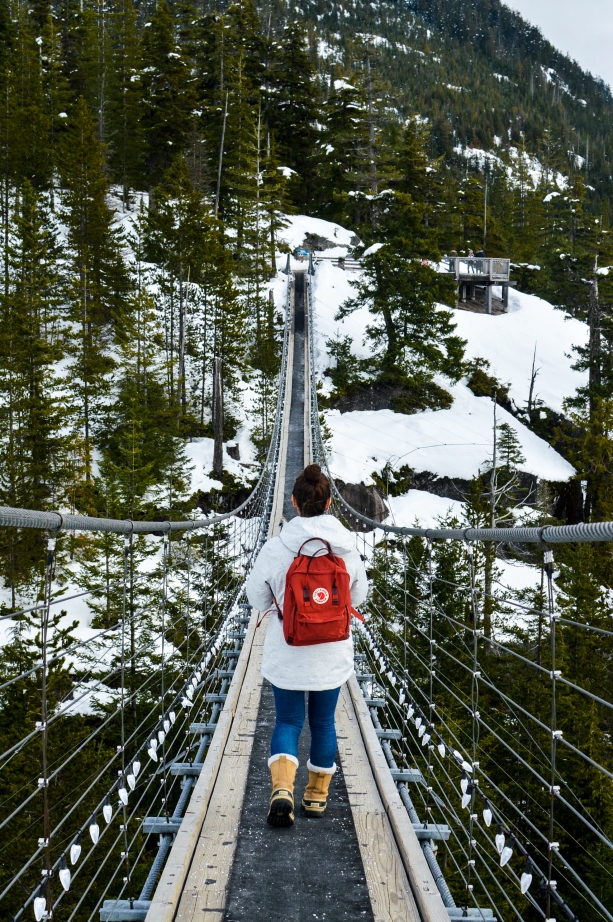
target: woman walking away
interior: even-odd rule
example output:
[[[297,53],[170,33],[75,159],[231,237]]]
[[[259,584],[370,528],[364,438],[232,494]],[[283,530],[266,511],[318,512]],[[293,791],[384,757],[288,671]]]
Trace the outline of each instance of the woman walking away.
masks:
[[[330,483],[317,464],[311,464],[298,476],[293,489],[292,502],[299,514],[284,526],[280,535],[265,542],[247,582],[246,591],[250,604],[260,612],[271,611],[263,652],[262,674],[272,685],[276,711],[276,721],[271,743],[270,769],[273,786],[267,822],[274,826],[291,826],[294,821],[294,784],[298,762],[298,743],[305,719],[305,692],[308,692],[308,714],[311,733],[310,757],[307,763],[309,778],[302,802],[303,811],[309,816],[321,816],[325,812],[330,781],[336,769],[335,760],[337,745],[334,717],[341,686],[353,674],[353,645],[350,628],[352,607],[366,600],[367,580],[364,564],[357,551],[355,537],[333,515],[326,515],[331,503]]]

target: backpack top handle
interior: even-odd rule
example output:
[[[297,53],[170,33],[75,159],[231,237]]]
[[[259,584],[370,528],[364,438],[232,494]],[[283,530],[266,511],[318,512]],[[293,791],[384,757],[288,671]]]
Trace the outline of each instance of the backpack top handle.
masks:
[[[315,537],[306,540],[300,547],[298,552],[298,556],[309,556],[307,555],[302,555],[302,551],[305,545],[313,541],[317,541],[324,545],[327,550],[321,548],[309,557],[309,562],[307,565],[307,573],[309,569],[311,561],[316,557],[329,555],[336,564],[336,558],[332,551],[330,543],[324,539]]]

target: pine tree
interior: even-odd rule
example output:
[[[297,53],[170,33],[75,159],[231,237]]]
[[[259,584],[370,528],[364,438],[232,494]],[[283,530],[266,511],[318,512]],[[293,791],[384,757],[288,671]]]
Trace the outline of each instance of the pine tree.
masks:
[[[363,89],[356,74],[347,74],[346,79],[337,74],[332,80],[329,94],[323,105],[323,116],[325,128],[321,142],[321,159],[322,167],[316,200],[322,214],[331,219],[343,220],[350,204],[347,199],[356,189],[356,178],[362,175],[364,155],[368,150],[369,142],[368,108]],[[365,201],[360,197],[351,196],[354,200],[350,222],[356,227],[360,225]],[[365,191],[360,184],[360,192]]]
[[[230,408],[233,401],[240,397],[238,386],[241,369],[245,369],[248,361],[248,344],[251,331],[245,303],[241,297],[234,278],[234,262],[221,230],[209,223],[204,244],[204,257],[194,290],[194,308],[189,352],[193,357],[192,388],[192,403],[194,416],[199,420],[200,428],[204,432],[205,418],[210,409],[214,367],[214,357],[218,352],[222,360],[222,388],[224,403],[224,426],[231,425],[232,414]]]
[[[277,270],[276,261],[277,239],[278,232],[287,225],[284,216],[288,209],[289,187],[292,181],[288,182],[284,170],[279,164],[274,138],[269,135],[267,139],[267,149],[261,165],[260,178],[261,207],[264,213],[267,226],[267,233],[269,245],[268,260],[271,277],[275,275]]]
[[[40,52],[25,12],[20,14],[17,20],[12,50],[0,77],[2,84],[2,106],[0,113],[3,151],[2,155],[5,183],[12,181],[19,184],[26,179],[39,188],[45,187],[50,180],[49,122],[44,99]]]
[[[81,98],[75,105],[67,127],[62,165],[62,178],[65,189],[62,213],[67,226],[70,258],[70,290],[71,318],[79,330],[79,337],[69,345],[73,358],[74,392],[78,402],[75,408],[80,436],[82,467],[86,483],[91,483],[95,424],[101,401],[107,389],[107,376],[114,364],[104,346],[105,335],[108,340],[114,319],[121,313],[121,307],[128,290],[128,282],[120,251],[120,241],[112,225],[112,214],[106,202],[107,182],[104,170],[103,148],[96,137],[96,126],[85,100]]]
[[[494,398],[493,403],[494,415],[492,455],[483,467],[479,477],[473,485],[473,505],[477,515],[485,513],[486,526],[490,528],[505,527],[514,527],[516,511],[521,504],[530,500],[531,496],[523,490],[519,469],[525,461],[517,435],[513,428],[507,423],[498,424],[496,420],[496,402]],[[486,638],[492,635],[492,621],[496,606],[493,596],[493,586],[497,548],[496,543],[488,542],[484,551],[484,578],[483,627]]]
[[[307,46],[307,35],[303,25],[295,20],[287,25],[278,41],[272,43],[271,53],[269,95],[265,110],[267,129],[272,133],[277,154],[283,166],[295,171],[288,189],[294,207],[301,209],[307,207],[315,190],[318,165],[316,155],[317,134],[316,123],[319,114],[320,92]]]
[[[195,82],[189,62],[177,40],[173,13],[165,0],[157,4],[150,22],[146,24],[143,43],[143,79],[144,109],[142,117],[142,125],[146,142],[146,170],[151,187],[156,186],[172,163],[185,149],[189,135],[194,110],[198,101]]]
[[[137,33],[137,11],[131,0],[120,0],[112,16],[112,66],[110,70],[108,84],[107,133],[109,147],[109,164],[115,178],[122,185],[124,209],[128,203],[130,188],[143,188],[145,183],[144,170],[144,142],[142,126],[143,108],[143,83],[141,42]]]
[[[64,27],[67,32],[63,38],[67,47],[67,73],[74,99],[84,98],[95,121],[97,141],[106,143],[107,137],[108,74],[111,66],[111,35],[109,10],[105,2],[92,6],[83,5],[66,9]]]
[[[167,358],[170,377],[170,400],[180,405],[183,417],[187,412],[186,362],[186,349],[188,330],[189,283],[197,281],[204,260],[205,228],[210,219],[200,197],[192,187],[184,157],[180,156],[166,174],[164,186],[156,190],[156,209],[150,213],[147,232],[149,256],[161,267],[160,284],[165,297]]]
[[[1,402],[0,435],[2,478],[0,482],[0,500],[5,505],[21,508],[43,509],[62,501],[66,480],[65,459],[66,443],[61,431],[65,416],[60,409],[53,363],[60,357],[60,312],[61,292],[59,270],[60,253],[55,231],[43,202],[38,198],[32,186],[25,181],[15,202],[12,223],[13,230],[9,254],[10,286],[0,297]],[[17,588],[28,583],[39,566],[41,551],[40,539],[34,531],[3,530],[1,555],[3,573],[13,595],[13,608]]]
[[[463,372],[463,341],[455,335],[451,314],[437,305],[441,304],[455,304],[455,286],[452,279],[434,271],[428,266],[396,254],[390,246],[385,246],[366,259],[362,279],[357,283],[357,295],[345,303],[337,315],[338,320],[361,307],[366,307],[375,319],[367,334],[379,350],[376,354],[375,365],[382,381],[392,384],[402,384],[409,388],[416,409],[422,400],[424,405],[436,405],[437,401],[449,402],[449,397],[433,381],[435,374],[442,373],[457,381]]]
[[[461,219],[461,247],[466,250],[471,249],[475,250],[483,246],[485,203],[485,184],[473,175],[464,178],[458,190],[458,212]]]
[[[55,188],[59,167],[61,140],[70,100],[70,91],[68,82],[64,74],[60,31],[53,16],[49,15],[44,23],[42,31],[41,57],[43,72],[43,85],[45,101],[45,110],[49,126],[50,191],[51,210],[55,209]]]

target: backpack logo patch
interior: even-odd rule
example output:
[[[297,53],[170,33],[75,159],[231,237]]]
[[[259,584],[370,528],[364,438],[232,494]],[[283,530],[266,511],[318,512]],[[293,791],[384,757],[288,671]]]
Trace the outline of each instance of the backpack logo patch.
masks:
[[[329,592],[325,588],[321,587],[314,590],[312,594],[313,601],[318,604],[325,604],[329,599]]]

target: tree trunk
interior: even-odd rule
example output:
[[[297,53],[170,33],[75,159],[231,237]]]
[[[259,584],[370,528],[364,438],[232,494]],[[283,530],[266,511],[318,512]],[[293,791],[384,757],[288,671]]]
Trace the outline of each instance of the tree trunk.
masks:
[[[222,385],[221,358],[218,352],[215,357],[213,408],[214,448],[213,471],[220,478],[223,474],[223,402]]]
[[[590,405],[590,417],[593,421],[595,408],[600,394],[601,382],[601,330],[599,296],[597,268],[597,256],[594,265],[594,273],[590,288],[589,323],[589,383]]]

